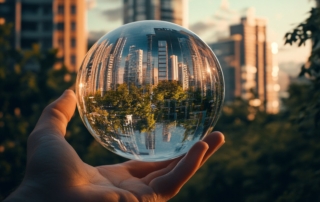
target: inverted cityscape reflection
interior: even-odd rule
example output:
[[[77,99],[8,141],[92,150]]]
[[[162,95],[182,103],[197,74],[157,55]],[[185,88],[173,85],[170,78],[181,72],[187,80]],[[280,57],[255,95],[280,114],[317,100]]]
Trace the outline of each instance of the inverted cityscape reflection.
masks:
[[[222,71],[217,59],[211,50],[200,38],[190,31],[180,26],[171,23],[160,21],[140,21],[124,25],[104,36],[94,44],[87,54],[78,72],[76,89],[79,113],[85,125],[96,140],[109,150],[123,157],[144,161],[161,161],[175,158],[184,154],[198,141],[211,131],[218,119],[224,96],[224,83]]]

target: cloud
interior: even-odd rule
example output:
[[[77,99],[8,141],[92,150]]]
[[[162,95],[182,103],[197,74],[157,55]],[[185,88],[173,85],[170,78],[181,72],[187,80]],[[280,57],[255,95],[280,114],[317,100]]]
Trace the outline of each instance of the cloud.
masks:
[[[190,26],[190,30],[191,30],[196,33],[200,35],[201,34],[208,31],[209,30],[215,27],[215,23],[214,23],[211,21],[200,21],[195,23]]]
[[[219,9],[212,15],[210,16],[206,19],[199,21],[195,23],[190,26],[190,29],[196,33],[207,42],[213,42],[224,38],[229,37],[229,29],[230,25],[234,24],[238,24],[240,21],[240,17],[241,15],[239,11],[231,9],[227,0],[223,0],[221,5]]]
[[[214,14],[213,18],[216,20],[220,20],[229,21],[229,17],[228,17],[221,15],[220,15],[216,13],[217,14]]]
[[[104,35],[108,32],[106,31],[101,30],[99,31],[90,31],[89,34],[88,39],[89,43],[93,44],[94,43]]]
[[[99,10],[99,8],[104,7],[111,7],[109,6],[113,7],[115,6],[117,7],[122,6],[122,1],[116,0],[86,0],[88,10],[89,9],[95,9]]]
[[[287,46],[288,47],[281,46],[283,47],[278,48],[279,53],[280,52],[284,52],[292,50],[291,49],[291,48]]]
[[[120,1],[118,0],[95,0],[99,3],[117,3]]]
[[[113,21],[117,21],[122,19],[123,9],[122,7],[117,7],[115,8],[102,11],[101,12],[102,15],[107,18],[107,20]]]

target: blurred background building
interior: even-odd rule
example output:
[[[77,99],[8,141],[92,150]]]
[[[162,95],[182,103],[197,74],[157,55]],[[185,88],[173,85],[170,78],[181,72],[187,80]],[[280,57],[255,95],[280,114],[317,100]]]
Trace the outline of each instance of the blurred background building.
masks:
[[[145,20],[159,20],[168,21],[188,28],[188,0],[123,0],[123,20],[124,24],[136,21]]]
[[[278,113],[279,109],[279,103],[278,92],[280,87],[277,82],[279,69],[276,60],[277,46],[274,42],[271,46],[271,43],[267,41],[267,24],[265,19],[255,17],[253,12],[249,10],[246,16],[241,18],[240,24],[231,25],[229,28],[231,37],[223,39],[209,45],[218,58],[224,73],[226,90],[226,102],[233,102],[238,96],[246,100],[251,100],[251,104],[258,107],[258,106],[270,113]]]
[[[79,67],[87,50],[86,10],[87,6],[85,0],[18,0],[0,0],[0,23],[12,23],[13,25],[11,43],[17,49],[26,50],[30,50],[34,44],[39,44],[41,49],[44,50],[54,48],[58,48],[58,55],[62,60],[62,61],[71,71],[76,71]]]
[[[221,39],[209,45],[217,56],[223,69],[225,80],[226,96],[225,101],[232,102],[238,97],[248,100],[255,100],[251,103],[260,107],[271,113],[277,113],[279,110],[279,102],[278,93],[279,89],[278,78],[279,69],[276,58],[277,50],[277,45],[267,41],[267,23],[265,19],[260,18],[256,18],[253,11],[249,9],[246,15],[242,18],[238,24],[234,24],[229,27],[230,37]],[[79,68],[87,50],[87,39],[86,16],[87,8],[94,5],[95,1],[81,0],[0,0],[0,24],[9,23],[13,24],[12,30],[14,34],[11,38],[11,44],[18,49],[25,50],[31,49],[33,44],[39,44],[42,49],[59,48],[58,56],[61,60],[70,70],[75,71]],[[162,20],[172,22],[188,28],[188,0],[123,0],[123,23],[127,23],[142,20]],[[174,73],[178,71],[178,64],[174,64],[175,69]],[[228,4],[225,0],[221,4]],[[145,74],[151,73],[147,70]]]

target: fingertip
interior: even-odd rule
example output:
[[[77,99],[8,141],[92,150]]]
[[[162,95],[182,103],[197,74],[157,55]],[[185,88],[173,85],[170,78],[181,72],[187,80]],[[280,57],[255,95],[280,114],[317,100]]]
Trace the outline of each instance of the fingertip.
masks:
[[[207,142],[200,140],[193,145],[187,153],[170,172],[166,174],[151,181],[150,185],[152,186],[157,193],[162,195],[169,199],[176,195],[181,188],[194,174],[199,168],[206,154],[209,149],[209,145]]]
[[[201,140],[199,141],[193,145],[186,155],[185,158],[188,159],[195,159],[192,161],[196,164],[198,164],[194,162],[200,161],[197,163],[200,163],[203,158],[210,147],[208,143],[204,141]]]
[[[201,149],[206,150],[210,149],[209,148],[209,146],[207,142],[201,140],[199,141],[195,144],[196,145],[194,146],[199,145],[199,148],[201,145]]]
[[[211,133],[205,137],[204,137],[202,141],[206,142],[209,147],[209,149],[207,150],[205,155],[202,161],[201,165],[203,165],[213,153],[215,153],[225,142],[225,137],[221,132],[217,131]]]
[[[76,100],[76,96],[74,91],[70,89],[67,89],[67,91],[66,89],[60,97],[69,97],[75,100]]]
[[[204,141],[208,143],[208,142],[212,142],[212,141],[222,144],[226,143],[225,142],[225,137],[222,132],[216,131],[213,132],[203,138],[202,141]]]
[[[211,134],[215,135],[217,139],[224,143],[225,143],[225,137],[223,133],[219,131],[215,131],[211,133]]]

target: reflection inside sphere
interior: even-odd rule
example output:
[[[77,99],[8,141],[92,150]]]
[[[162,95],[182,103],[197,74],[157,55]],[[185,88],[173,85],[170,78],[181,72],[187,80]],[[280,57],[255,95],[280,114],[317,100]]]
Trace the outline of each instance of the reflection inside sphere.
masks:
[[[175,24],[159,21],[141,21],[133,23],[126,24],[102,37],[88,52],[79,70],[76,87],[79,111],[84,123],[94,138],[106,148],[126,158],[147,161],[161,161],[176,158],[187,152],[193,144],[211,131],[218,118],[224,95],[224,87],[223,76],[218,61],[208,46],[192,32]]]

